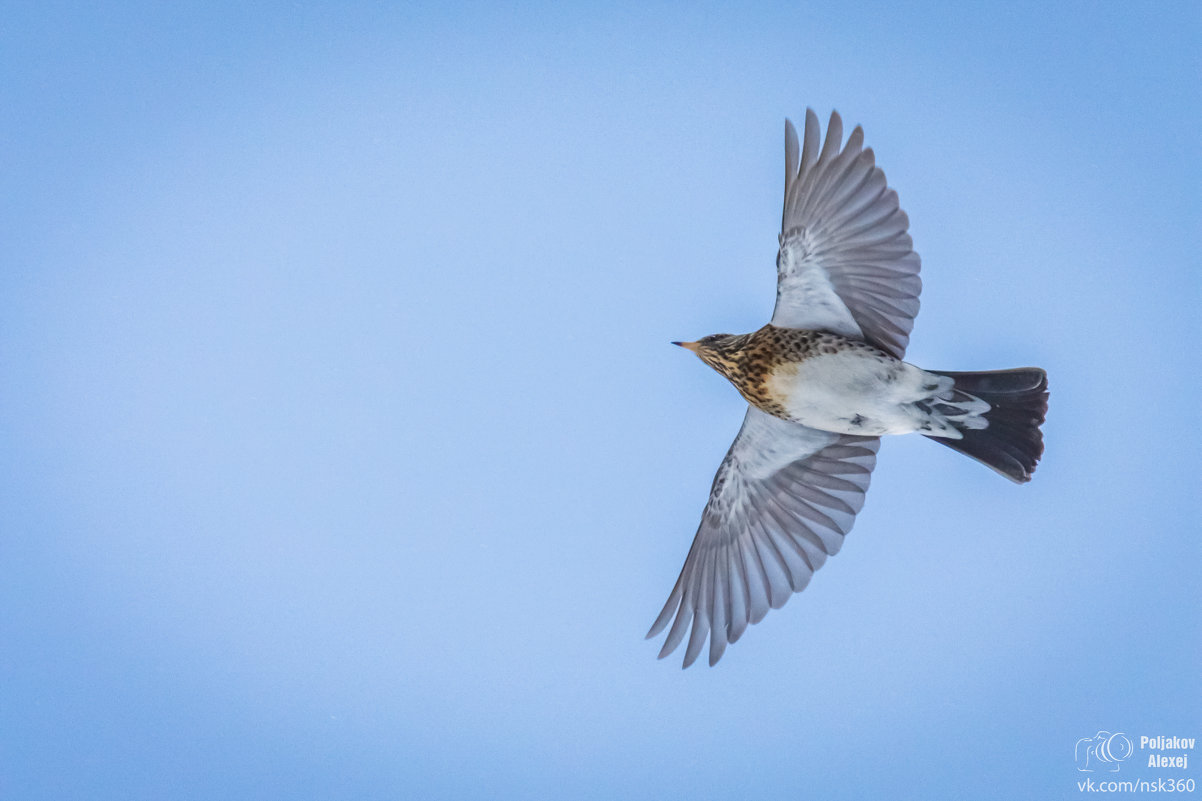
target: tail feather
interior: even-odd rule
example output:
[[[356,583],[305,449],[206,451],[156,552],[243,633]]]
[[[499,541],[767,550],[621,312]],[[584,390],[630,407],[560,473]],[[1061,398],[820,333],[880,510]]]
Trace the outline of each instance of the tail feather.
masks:
[[[1045,371],[1039,368],[1020,368],[1008,370],[973,372],[928,371],[955,380],[955,389],[985,401],[991,408],[983,414],[987,424],[983,429],[957,425],[963,436],[959,439],[930,436],[936,441],[973,458],[1017,483],[1028,482],[1043,452],[1043,440],[1040,428],[1045,419],[1048,402],[1047,378]]]

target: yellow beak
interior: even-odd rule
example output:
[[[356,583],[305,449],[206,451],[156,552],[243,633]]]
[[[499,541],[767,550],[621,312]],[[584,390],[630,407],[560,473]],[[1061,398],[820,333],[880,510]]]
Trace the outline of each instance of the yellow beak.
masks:
[[[699,349],[699,346],[697,342],[680,342],[676,341],[671,343],[672,344],[685,348],[694,352],[694,353],[698,353]]]

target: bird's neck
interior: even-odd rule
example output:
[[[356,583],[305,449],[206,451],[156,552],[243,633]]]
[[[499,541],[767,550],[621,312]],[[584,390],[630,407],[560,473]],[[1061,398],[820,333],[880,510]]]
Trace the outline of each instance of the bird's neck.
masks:
[[[771,346],[771,336],[764,337],[765,329],[733,339],[707,358],[709,365],[726,378],[748,402],[773,415],[784,411],[776,409],[776,405],[767,393],[766,381],[777,361]]]

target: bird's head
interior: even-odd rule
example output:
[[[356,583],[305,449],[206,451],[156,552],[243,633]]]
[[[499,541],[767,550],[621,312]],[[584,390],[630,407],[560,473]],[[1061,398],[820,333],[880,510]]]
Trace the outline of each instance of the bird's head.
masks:
[[[692,351],[704,362],[729,379],[741,372],[740,357],[749,335],[712,334],[693,342],[672,342],[674,344]]]

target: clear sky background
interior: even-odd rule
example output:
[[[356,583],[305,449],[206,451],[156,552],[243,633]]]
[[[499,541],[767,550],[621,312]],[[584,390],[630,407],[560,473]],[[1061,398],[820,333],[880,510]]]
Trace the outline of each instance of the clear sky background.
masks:
[[[1195,3],[800,4],[446,5],[47,2],[6,6],[0,24],[0,799],[780,798],[1077,798],[1074,743],[1101,730],[1202,737],[1200,422],[1202,15]],[[783,177],[783,117],[802,119],[806,105],[860,124],[908,214],[926,285],[909,360],[952,371],[1040,364],[1051,376],[1046,455],[1031,485],[1018,487],[949,450],[917,438],[886,441],[856,530],[803,594],[750,630],[715,669],[654,659],[660,644],[641,639],[671,588],[745,404],[721,378],[668,341],[758,328],[770,315]],[[1202,777],[1202,751],[1186,772],[1123,764],[1121,778]]]

